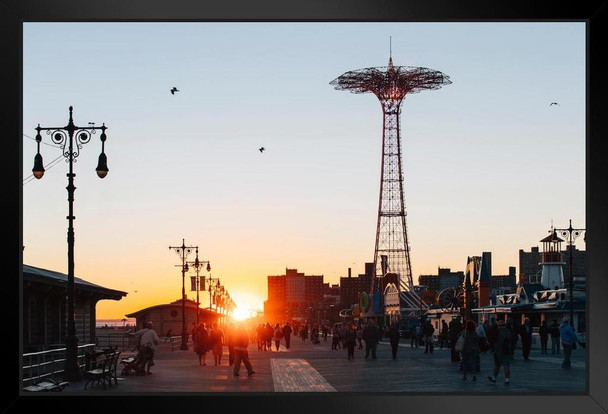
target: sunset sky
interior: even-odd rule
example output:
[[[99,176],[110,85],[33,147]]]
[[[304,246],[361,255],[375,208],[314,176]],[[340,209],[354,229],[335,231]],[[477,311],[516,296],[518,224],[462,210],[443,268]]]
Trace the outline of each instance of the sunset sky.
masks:
[[[438,267],[464,270],[467,257],[492,252],[493,274],[507,274],[509,265],[519,267],[517,251],[539,245],[551,226],[585,228],[585,23],[24,23],[23,88],[23,263],[67,274],[67,164],[47,134],[40,148],[47,171],[40,181],[30,176],[36,151],[35,127],[66,126],[71,105],[76,125],[108,126],[106,146],[109,174],[101,181],[94,172],[101,147],[98,133],[82,149],[75,165],[75,275],[100,286],[129,292],[121,301],[100,301],[97,306],[98,318],[119,318],[145,307],[177,300],[181,295],[181,258],[168,246],[199,246],[199,259],[211,261],[211,277],[219,278],[241,309],[261,309],[267,296],[267,275],[283,275],[288,267],[335,284],[352,269],[353,276],[364,272],[364,263],[373,261],[380,178],[382,111],[375,96],[337,91],[328,83],[349,70],[388,65],[390,38],[395,66],[421,66],[444,72],[453,84],[407,96],[402,106],[401,125],[406,210],[414,283],[420,274],[436,274]],[[202,306],[208,306],[207,292],[201,292]],[[576,248],[586,249],[581,239]]]

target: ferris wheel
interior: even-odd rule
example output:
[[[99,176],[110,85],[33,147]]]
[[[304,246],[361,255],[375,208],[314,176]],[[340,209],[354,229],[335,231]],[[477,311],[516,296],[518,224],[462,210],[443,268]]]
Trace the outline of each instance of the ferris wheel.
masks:
[[[437,299],[437,304],[443,309],[452,311],[456,311],[464,307],[464,291],[462,287],[452,287],[441,290],[438,294]]]

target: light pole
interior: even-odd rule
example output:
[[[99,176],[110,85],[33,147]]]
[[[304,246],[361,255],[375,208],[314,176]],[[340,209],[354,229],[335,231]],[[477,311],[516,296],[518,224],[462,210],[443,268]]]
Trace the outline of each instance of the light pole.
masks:
[[[220,279],[218,278],[212,278],[210,274],[208,279],[209,304],[209,310],[212,311],[212,295],[214,288],[214,287],[212,284],[213,281],[217,281],[216,287],[217,285],[218,287],[220,283]]]
[[[207,265],[206,269],[209,273],[211,269],[209,261],[200,261],[198,257],[198,247],[196,247],[196,257],[194,261],[189,263],[195,268],[196,272],[195,289],[196,287],[196,299],[197,305],[196,320],[197,326],[199,322],[199,307],[200,303],[199,299],[200,283],[199,271],[205,262]]]
[[[37,153],[34,160],[33,174],[36,179],[40,179],[44,174],[43,160],[40,151],[40,144],[42,140],[41,131],[46,131],[46,134],[51,136],[51,140],[60,146],[69,166],[67,191],[69,204],[67,241],[68,245],[68,273],[67,296],[67,330],[65,339],[66,347],[66,354],[64,375],[67,381],[77,381],[81,379],[78,361],[78,339],[76,335],[75,320],[75,290],[74,267],[74,231],[73,224],[74,216],[73,207],[75,187],[73,165],[80,152],[81,147],[90,141],[93,134],[98,130],[102,131],[100,138],[102,145],[101,152],[96,170],[98,177],[103,178],[108,174],[107,158],[104,152],[106,137],[105,131],[107,128],[104,123],[101,127],[95,127],[91,124],[87,127],[79,127],[74,124],[72,113],[74,108],[70,105],[68,126],[62,127],[40,127],[40,123],[36,129]]]
[[[188,266],[186,260],[187,255],[195,248],[198,249],[198,246],[185,246],[185,239],[183,239],[182,246],[169,246],[169,249],[175,250],[181,258],[182,262],[181,266],[182,280],[182,339],[180,349],[183,350],[187,350],[188,348],[187,339],[188,341],[188,335],[186,325],[185,303],[186,299],[185,286],[185,274],[188,270]]]
[[[570,317],[570,324],[573,328],[574,324],[573,313],[573,252],[574,240],[580,236],[586,229],[573,229],[571,222],[571,218],[569,221],[569,227],[566,229],[554,229],[559,232],[562,237],[568,237],[569,255],[569,268],[570,276],[569,287],[570,307],[569,311]]]

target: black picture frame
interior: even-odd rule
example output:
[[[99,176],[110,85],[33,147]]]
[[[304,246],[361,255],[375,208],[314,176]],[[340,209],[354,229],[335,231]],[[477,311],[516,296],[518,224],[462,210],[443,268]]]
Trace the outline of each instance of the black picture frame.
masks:
[[[608,284],[602,256],[608,228],[607,221],[608,163],[604,159],[602,148],[607,129],[604,76],[608,49],[603,42],[608,24],[608,8],[603,0],[597,0],[574,3],[560,0],[462,1],[448,0],[432,1],[362,0],[340,1],[263,1],[229,0],[214,2],[176,0],[165,2],[157,0],[102,0],[91,2],[72,0],[0,0],[0,32],[2,41],[3,109],[0,115],[2,130],[9,145],[3,161],[9,164],[2,169],[9,195],[2,209],[7,215],[5,233],[11,251],[8,270],[3,279],[7,288],[2,304],[8,338],[4,338],[3,375],[10,385],[2,391],[2,412],[13,413],[67,410],[84,413],[143,410],[151,412],[169,412],[173,410],[221,410],[228,413],[238,410],[301,412],[403,412],[532,413],[536,412],[565,413],[608,413],[607,370],[608,364],[608,302],[604,297]],[[231,397],[128,396],[122,397],[20,396],[19,371],[19,340],[21,329],[17,311],[22,304],[14,292],[19,292],[22,261],[22,75],[22,26],[24,22],[70,22],[74,21],[439,21],[585,21],[587,26],[588,55],[587,59],[586,218],[588,345],[588,394],[579,396],[541,395],[460,395],[456,394],[396,396],[392,395],[362,396],[343,395],[303,396],[284,395]],[[567,164],[567,153],[555,163]],[[568,188],[557,189],[568,198]]]

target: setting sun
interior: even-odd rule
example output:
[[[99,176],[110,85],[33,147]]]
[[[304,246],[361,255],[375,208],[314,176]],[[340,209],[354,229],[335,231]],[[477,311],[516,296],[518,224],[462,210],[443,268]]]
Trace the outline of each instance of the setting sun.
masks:
[[[238,321],[241,321],[255,316],[253,311],[252,309],[248,309],[241,307],[237,307],[231,314],[234,319]]]

